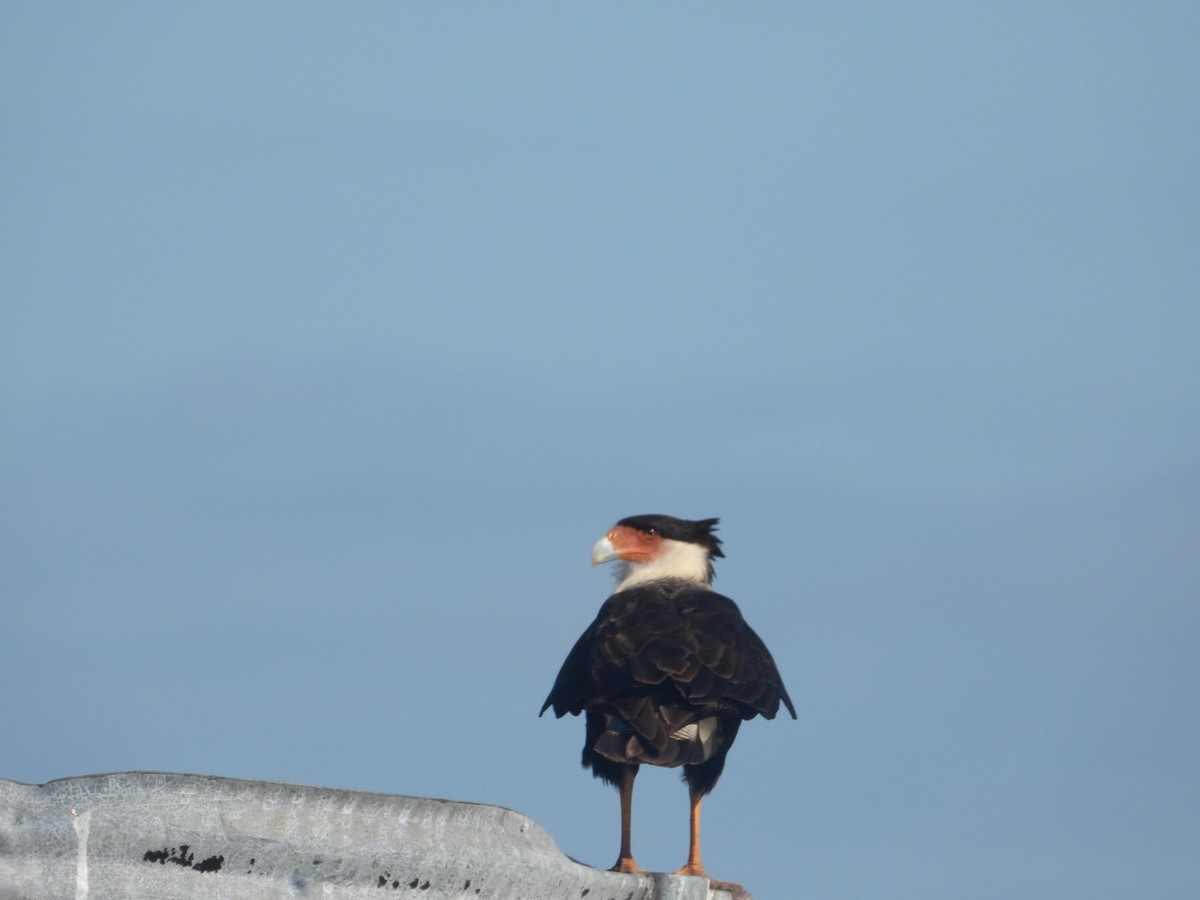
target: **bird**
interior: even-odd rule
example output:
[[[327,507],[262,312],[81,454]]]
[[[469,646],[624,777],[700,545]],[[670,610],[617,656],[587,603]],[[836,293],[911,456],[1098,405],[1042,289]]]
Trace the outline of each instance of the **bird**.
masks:
[[[621,831],[619,855],[612,871],[640,872],[631,850],[632,786],[642,764],[681,768],[690,801],[689,853],[686,864],[673,874],[707,876],[700,853],[700,814],[702,799],[715,787],[742,723],[759,715],[773,720],[782,702],[794,720],[796,711],[768,648],[746,622],[735,601],[712,590],[715,558],[723,557],[722,540],[715,535],[718,518],[690,520],[655,514],[623,517],[592,547],[592,566],[615,561],[617,586],[569,652],[538,716],[552,707],[555,717],[585,714],[584,768],[619,790]]]

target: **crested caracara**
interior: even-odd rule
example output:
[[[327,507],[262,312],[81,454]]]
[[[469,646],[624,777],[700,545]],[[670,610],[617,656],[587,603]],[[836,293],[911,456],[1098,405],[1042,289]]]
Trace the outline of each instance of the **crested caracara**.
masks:
[[[592,564],[618,561],[618,585],[569,653],[541,710],[552,708],[556,716],[586,714],[586,733],[581,762],[597,777],[619,788],[621,805],[621,845],[614,871],[640,872],[630,850],[632,786],[641,764],[681,768],[690,796],[690,846],[687,864],[675,874],[704,875],[699,846],[700,800],[716,785],[742,722],[759,715],[774,719],[781,701],[795,719],[795,710],[769,651],[732,600],[711,590],[714,557],[722,557],[721,540],[714,535],[717,518],[690,521],[662,515],[643,515],[622,519],[593,547]]]

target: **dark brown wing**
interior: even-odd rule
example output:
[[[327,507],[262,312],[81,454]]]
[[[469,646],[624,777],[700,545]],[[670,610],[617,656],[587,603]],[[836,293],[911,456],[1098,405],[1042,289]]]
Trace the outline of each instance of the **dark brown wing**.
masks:
[[[612,594],[569,654],[541,711],[553,707],[556,716],[609,706],[647,739],[656,731],[645,718],[665,708],[675,711],[663,725],[672,726],[706,712],[720,712],[748,719],[758,715],[774,718],[782,701],[794,718],[795,712],[772,657],[763,642],[746,623],[734,601],[712,591],[678,583],[662,582]]]
[[[581,763],[610,784],[620,784],[624,770],[645,763],[661,766],[682,766],[691,789],[703,795],[715,786],[743,720],[759,715],[774,718],[782,701],[795,718],[794,709],[768,649],[745,621],[733,600],[706,589],[678,582],[661,582],[613,594],[570,652],[541,711],[553,707],[556,716],[586,712],[586,731]]]

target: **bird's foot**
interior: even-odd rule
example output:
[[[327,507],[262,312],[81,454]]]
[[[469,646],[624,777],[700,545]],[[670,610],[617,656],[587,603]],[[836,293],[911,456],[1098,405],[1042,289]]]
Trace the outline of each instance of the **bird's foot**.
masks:
[[[621,856],[610,870],[611,871],[623,873],[638,873],[643,872],[631,856]]]
[[[689,862],[688,864],[672,873],[674,875],[681,875],[696,876],[708,878],[709,877],[699,862]]]

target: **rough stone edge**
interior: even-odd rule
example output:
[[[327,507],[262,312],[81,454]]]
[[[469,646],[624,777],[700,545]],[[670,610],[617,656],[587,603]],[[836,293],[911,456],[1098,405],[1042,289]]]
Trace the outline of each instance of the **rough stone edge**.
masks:
[[[630,875],[593,869],[566,857],[539,824],[514,810],[482,804],[189,774],[131,772],[66,778],[36,786],[0,779],[0,899],[50,900],[141,897],[170,898],[332,898],[338,900],[413,898],[417,900],[543,900],[730,900],[728,892],[712,890],[704,879],[653,873]]]

